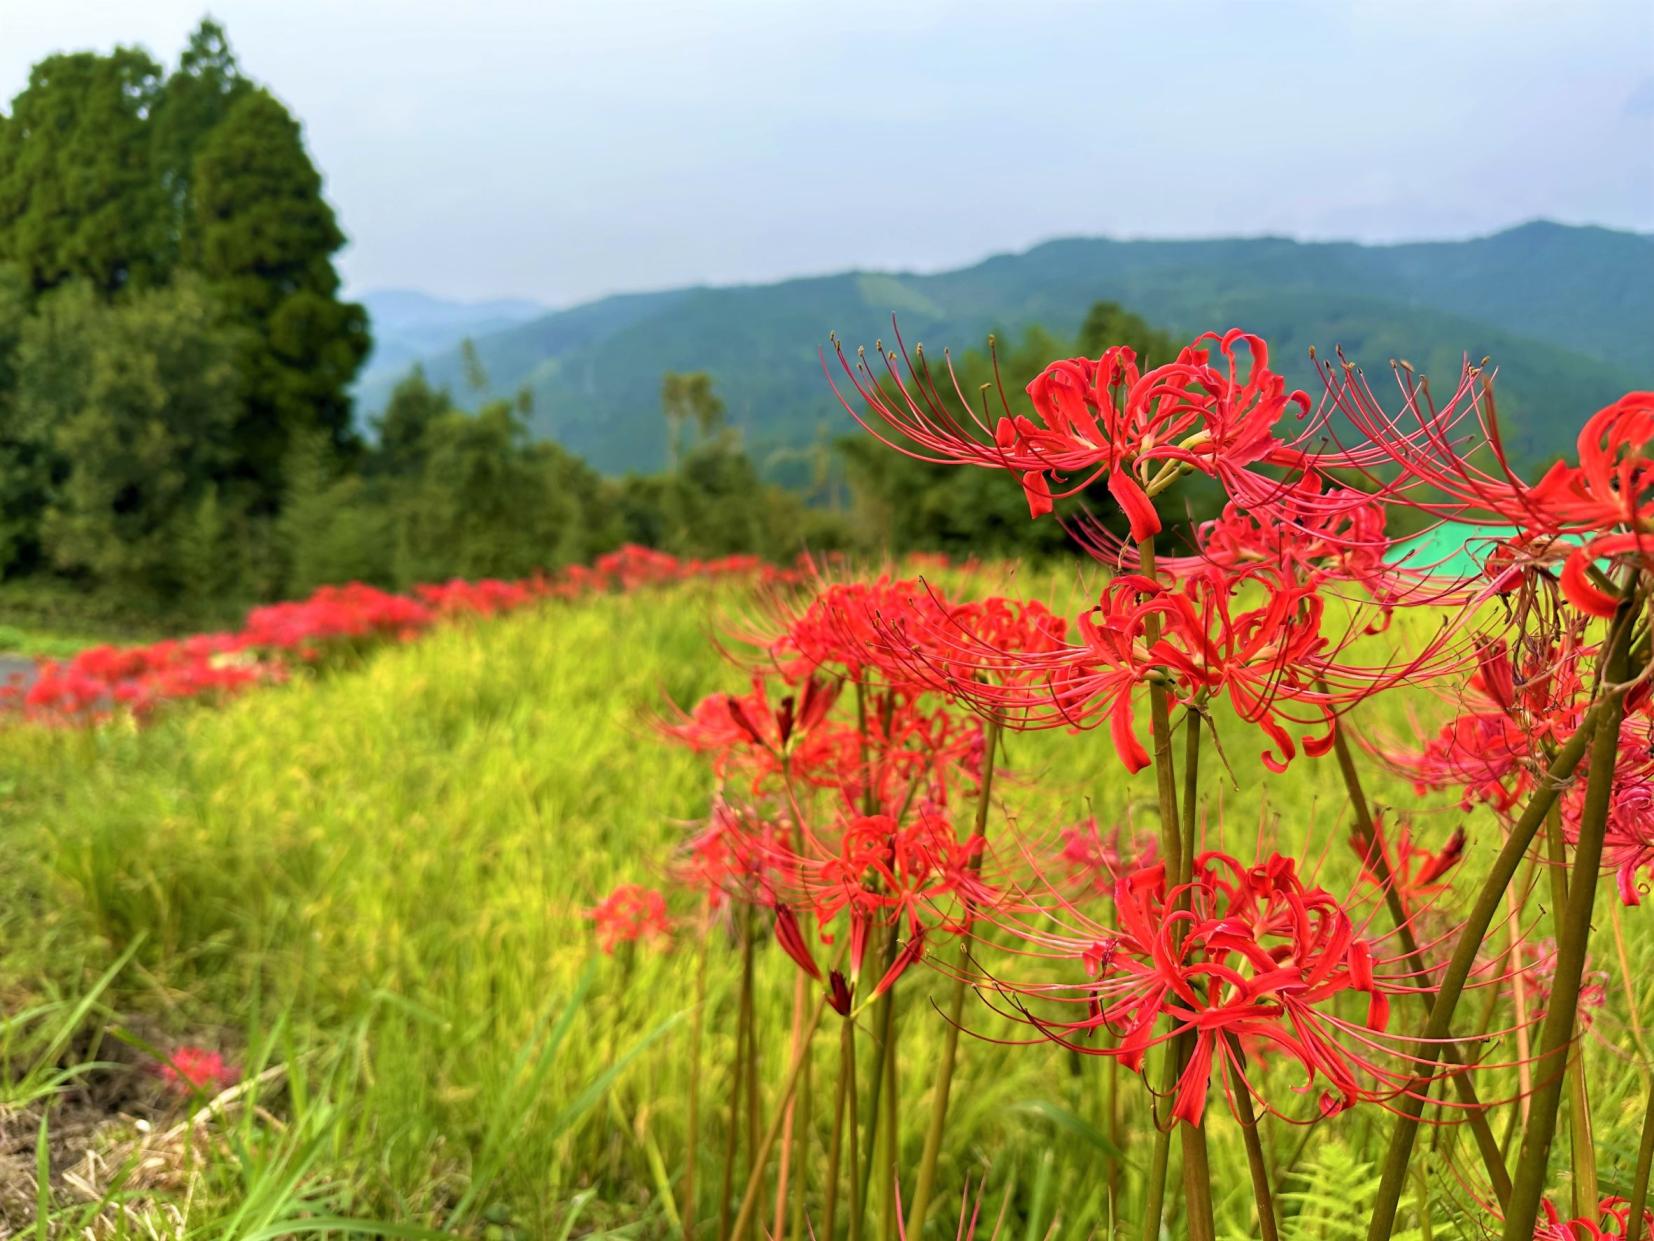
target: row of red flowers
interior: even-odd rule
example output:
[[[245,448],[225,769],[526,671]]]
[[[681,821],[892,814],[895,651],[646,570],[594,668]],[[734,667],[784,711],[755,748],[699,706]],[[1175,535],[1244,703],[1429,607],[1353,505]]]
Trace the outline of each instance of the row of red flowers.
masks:
[[[253,608],[240,629],[125,647],[104,645],[88,648],[68,660],[41,662],[32,680],[19,676],[0,690],[0,705],[35,723],[83,725],[121,714],[142,720],[169,702],[225,699],[253,686],[285,680],[294,666],[314,663],[339,649],[410,640],[450,619],[508,613],[544,602],[690,580],[736,577],[781,581],[793,579],[802,570],[769,565],[752,556],[737,555],[711,559],[679,558],[664,552],[629,544],[586,565],[516,581],[486,580],[420,585],[404,595],[356,582],[324,586],[305,599]]]

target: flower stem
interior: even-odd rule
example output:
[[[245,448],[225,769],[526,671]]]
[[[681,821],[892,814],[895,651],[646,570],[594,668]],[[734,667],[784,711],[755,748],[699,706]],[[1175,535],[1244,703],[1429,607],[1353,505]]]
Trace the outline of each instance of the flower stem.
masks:
[[[825,1011],[827,998],[824,993],[817,1001],[803,1030],[803,1034],[781,1087],[781,1095],[771,1120],[751,1152],[750,1171],[740,1207],[730,1234],[731,1241],[742,1241],[757,1215],[765,1170],[769,1154],[774,1147],[783,1125],[815,1032]]]
[[[872,1074],[869,1081],[867,1107],[867,1129],[860,1180],[853,1207],[857,1220],[864,1219],[868,1194],[873,1180],[875,1159],[880,1149],[883,1115],[881,1104],[886,1075],[886,1062],[893,1022],[893,1005],[895,989],[894,984],[878,1000],[874,1010],[874,1023],[878,1031],[872,1054]],[[887,972],[898,950],[898,939],[895,926],[886,929],[884,960],[880,976]]]
[[[702,1065],[705,1003],[710,934],[709,928],[703,927],[697,960],[690,1038],[690,1075],[688,1085],[687,1118],[687,1152],[681,1192],[683,1204],[683,1235],[686,1241],[693,1241],[696,1219],[696,1191],[697,1153],[699,1145],[699,1084]]]
[[[1279,1236],[1274,1204],[1268,1176],[1268,1164],[1261,1142],[1251,1094],[1243,1082],[1234,1092],[1236,1118],[1240,1125],[1247,1154],[1257,1212],[1260,1241],[1278,1241]],[[1232,1056],[1244,1071],[1245,1054],[1235,1034],[1226,1032],[1225,1036]]]
[[[1204,1115],[1199,1123],[1180,1125],[1183,1176],[1186,1202],[1186,1232],[1191,1241],[1215,1241],[1215,1223],[1211,1189],[1208,1145]],[[1182,805],[1182,833],[1178,873],[1180,887],[1191,881],[1197,833],[1198,781],[1202,716],[1197,706],[1185,710],[1185,740],[1184,787]],[[1185,1065],[1194,1045],[1194,1031],[1187,1028],[1174,1039],[1180,1065]],[[1187,907],[1188,895],[1186,891],[1179,899],[1179,908]]]
[[[1167,876],[1176,876],[1181,870],[1179,823],[1175,772],[1172,760],[1168,694],[1164,685],[1151,681],[1150,692],[1153,750],[1161,828],[1161,852]],[[1159,1241],[1170,1152],[1171,1129],[1156,1122],[1154,1143],[1145,1188],[1144,1206],[1141,1224],[1144,1241]],[[1181,1068],[1181,1048],[1175,1039],[1162,1046],[1161,1097],[1171,1097]],[[1157,567],[1152,536],[1138,543],[1142,574],[1153,579]],[[1146,621],[1145,635],[1151,645],[1159,636],[1159,620],[1151,613]],[[1151,1119],[1156,1111],[1153,1096],[1149,1103]]]
[[[846,1019],[841,1023],[840,1040],[840,1064],[835,1096],[825,1187],[822,1237],[832,1241],[835,1235],[840,1173],[842,1164],[845,1113],[847,1096],[853,1089],[854,1065],[853,1036],[853,1023]]]
[[[1651,1079],[1634,1179],[1629,1201],[1626,1236],[1641,1235],[1640,1221],[1643,1220],[1647,1202],[1651,1168],[1654,1164],[1654,1078]]]
[[[743,966],[741,1012],[746,1032],[745,1086],[746,1140],[750,1170],[761,1170],[763,1160],[757,1157],[760,1123],[761,1096],[759,1086],[759,1050],[756,1024],[755,981],[753,958],[755,944],[750,905],[746,911],[749,923],[743,948],[744,956]]]
[[[1334,724],[1333,746],[1367,862],[1383,890],[1388,911],[1406,958],[1421,970],[1425,966],[1412,925],[1412,919],[1401,896],[1378,825],[1372,814],[1341,720]],[[1452,1079],[1462,1102],[1497,1201],[1504,1204],[1510,1194],[1510,1180],[1498,1142],[1469,1073],[1452,1073]],[[1441,1054],[1452,1065],[1463,1063],[1456,1046],[1442,1045]],[[1431,997],[1421,989],[1418,993],[1428,1021],[1432,1006]]]
[[[1566,911],[1559,929],[1555,972],[1538,1050],[1539,1062],[1553,1065],[1560,1056],[1564,1070],[1572,1042],[1580,987],[1590,933],[1609,806],[1614,782],[1629,660],[1626,642],[1610,638],[1600,690],[1606,708],[1594,738]],[[1544,1189],[1549,1156],[1566,1073],[1553,1070],[1540,1076],[1518,1158],[1503,1233],[1505,1241],[1531,1241]],[[1628,589],[1616,612],[1615,627],[1628,629],[1636,593]]]
[[[1580,1218],[1593,1218],[1600,1201],[1594,1145],[1592,1140],[1588,1089],[1584,1074],[1583,1045],[1574,1041],[1569,1049],[1565,1072],[1570,1132],[1570,1148],[1573,1175],[1572,1196],[1574,1215]],[[1565,912],[1569,904],[1569,882],[1560,805],[1554,805],[1547,817],[1546,842],[1552,890],[1553,931],[1560,943]]]
[[[813,1099],[812,1080],[812,1059],[810,1048],[806,1045],[799,1096],[795,1161],[797,1168],[790,1237],[792,1241],[803,1241],[806,1226],[807,1202],[810,1184],[809,1136],[811,1131]]]
[[[860,1173],[859,1150],[859,1130],[856,1050],[855,1045],[855,1020],[847,1017],[844,1022],[843,1043],[844,1070],[848,1075],[847,1109],[848,1167],[850,1201],[854,1208],[848,1222],[848,1241],[860,1241],[863,1224],[861,1208],[863,1191]]]
[[[916,1239],[921,1235],[923,1223],[932,1194],[942,1140],[944,1135],[965,995],[967,990],[968,942],[970,911],[968,904],[965,913],[965,928],[960,935],[959,970],[953,981],[933,1097],[933,1105],[905,1227],[906,1235]],[[1002,723],[996,718],[989,720],[984,729],[984,750],[980,790],[976,808],[973,835],[985,838],[993,780]],[[982,857],[979,851],[968,863],[973,873],[980,870]]]
[[[732,1062],[729,1117],[720,1190],[718,1235],[721,1240],[728,1238],[734,1172],[738,1155],[744,1091],[747,1078],[746,1063],[748,1025],[744,1008],[750,1000],[750,974],[753,964],[750,946],[751,929],[749,917],[743,916],[740,921],[742,941],[742,964],[743,976],[739,992],[742,1006],[737,1018],[735,1051]]]
[[[781,1241],[789,1198],[789,1183],[792,1171],[798,1092],[783,1105],[783,1122],[780,1137],[780,1156],[775,1187],[775,1208],[771,1236],[777,1241]],[[790,1034],[790,1055],[795,1058],[801,1055],[801,1038],[808,998],[807,978],[802,971],[797,971],[795,979],[794,1003]]]
[[[1450,1031],[1453,1013],[1489,927],[1509,885],[1562,786],[1577,768],[1605,710],[1601,702],[1589,709],[1571,739],[1559,749],[1494,862],[1455,945],[1454,953],[1437,989],[1423,1036],[1414,1051],[1419,1069],[1395,1108],[1396,1122],[1384,1160],[1368,1231],[1368,1241],[1386,1241],[1392,1234],[1423,1106],[1423,1091],[1432,1079],[1434,1061]],[[1610,643],[1627,641],[1629,626],[1624,626]]]
[[[886,1080],[884,1094],[884,1118],[882,1148],[881,1222],[884,1241],[896,1241],[901,1222],[897,1214],[897,1184],[899,1153],[899,1131],[897,1058],[898,1034],[893,997],[894,986],[886,996],[893,999],[887,1018],[887,1042],[884,1058]]]

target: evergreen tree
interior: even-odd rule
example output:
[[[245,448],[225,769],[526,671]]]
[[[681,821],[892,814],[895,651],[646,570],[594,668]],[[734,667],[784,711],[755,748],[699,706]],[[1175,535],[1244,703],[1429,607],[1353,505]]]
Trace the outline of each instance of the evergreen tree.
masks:
[[[393,390],[384,410],[374,423],[378,438],[376,449],[368,463],[375,473],[396,476],[415,474],[422,470],[426,432],[436,420],[455,407],[446,389],[433,388],[420,365],[415,365]]]
[[[1139,366],[1158,366],[1175,360],[1181,344],[1168,333],[1154,327],[1142,318],[1112,301],[1097,301],[1092,304],[1079,331],[1077,346],[1080,355],[1092,358],[1099,357],[1105,348],[1117,345],[1126,345],[1136,350]]]
[[[50,482],[50,459],[45,428],[25,425],[18,403],[19,356],[30,300],[28,281],[18,266],[0,263],[0,576],[12,576],[35,567],[39,558],[39,525]]]
[[[680,373],[668,372],[663,375],[661,389],[662,412],[668,428],[668,462],[675,467],[686,451],[685,428],[691,425],[695,428],[698,442],[705,442],[725,426],[725,405],[715,392],[711,375],[705,372]]]
[[[87,573],[134,596],[167,594],[180,586],[176,556],[187,525],[198,519],[203,496],[217,485],[230,459],[231,435],[240,406],[240,380],[235,363],[238,342],[200,281],[184,277],[166,289],[149,291],[114,305],[101,304],[85,284],[56,291],[24,329],[17,386],[22,423],[27,428],[47,427],[61,473],[44,512],[41,532],[45,549],[60,568]]]
[[[235,103],[255,87],[242,75],[222,25],[206,17],[192,34],[175,71],[166,79],[154,106],[151,123],[155,168],[167,203],[170,247],[187,267],[199,261],[198,247],[194,243],[191,195],[194,162],[210,133],[224,120]]]
[[[509,401],[495,401],[473,414],[450,412],[434,422],[426,431],[423,474],[403,495],[400,575],[406,580],[436,580],[446,577],[520,576],[561,565],[570,558],[570,541],[579,535],[574,496],[555,487],[556,474],[545,467],[527,441],[526,429]]]
[[[236,430],[236,455],[258,506],[275,507],[281,494],[281,467],[295,438],[312,431],[321,433],[336,454],[349,454],[355,447],[348,387],[370,348],[364,308],[339,299],[340,280],[331,260],[345,239],[321,193],[321,178],[304,149],[299,126],[281,104],[264,89],[246,91],[207,138],[194,164],[192,189],[199,265],[233,318],[251,330],[251,345],[243,363],[248,380],[247,409]]]
[[[166,276],[165,202],[155,174],[147,119],[159,93],[160,67],[142,50],[119,48],[107,56],[88,52],[50,56],[33,67],[26,89],[14,99],[11,115],[0,129],[0,260],[19,264],[34,291],[44,291],[73,278],[83,278],[104,294],[159,283]]]

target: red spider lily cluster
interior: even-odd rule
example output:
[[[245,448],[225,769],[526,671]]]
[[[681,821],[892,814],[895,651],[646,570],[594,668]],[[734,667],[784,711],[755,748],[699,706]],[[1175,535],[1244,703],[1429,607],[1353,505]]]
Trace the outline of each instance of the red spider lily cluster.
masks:
[[[611,956],[620,945],[652,939],[669,940],[672,933],[672,925],[668,915],[664,896],[659,890],[633,885],[620,885],[589,911],[600,949]]]
[[[173,1093],[186,1098],[215,1094],[238,1081],[240,1076],[220,1052],[192,1045],[183,1045],[173,1050],[167,1058],[156,1063],[155,1071]]]
[[[1622,1235],[1647,1206],[1648,1163],[1592,1138],[1590,1053],[1579,1037],[1603,1009],[1637,999],[1624,976],[1590,965],[1596,891],[1610,874],[1622,904],[1636,905],[1654,862],[1654,695],[1648,691],[1654,571],[1654,394],[1634,393],[1586,421],[1575,456],[1526,483],[1500,437],[1488,370],[1467,365],[1446,403],[1401,365],[1393,410],[1343,358],[1324,366],[1322,398],[1289,388],[1256,335],[1209,332],[1155,366],[1123,347],[1051,364],[995,416],[904,346],[838,358],[847,410],[885,444],[928,463],[1004,471],[1042,521],[1102,483],[1119,514],[1060,516],[1105,576],[1074,616],[1028,598],[959,599],[927,577],[793,583],[729,636],[743,687],[670,712],[660,731],[706,760],[709,812],[667,868],[701,928],[729,928],[742,969],[725,1160],[745,1149],[746,1187],[726,1179],[719,1234],[750,1237],[760,1201],[789,1198],[858,1234],[877,1203],[883,1236],[919,1235],[933,1200],[960,1030],[1093,1058],[1110,1083],[1109,1143],[1142,1151],[1104,1159],[1110,1216],[1141,1236],[1215,1236],[1207,1128],[1234,1123],[1247,1150],[1258,1236],[1281,1236],[1270,1125],[1312,1126],[1343,1142],[1382,1135],[1369,1241],[1433,1215],[1414,1162],[1420,1126],[1434,1125],[1464,1208],[1515,1239]],[[1123,824],[1039,825],[1011,808],[1030,776],[994,779],[1008,735],[1043,728],[1083,735],[1104,725],[1117,779],[1153,768],[1154,834]],[[1259,756],[1260,780],[1294,765],[1348,809],[1294,825],[1266,814],[1250,850],[1214,847],[1235,736]],[[768,939],[793,975],[795,1002],[769,1129],[737,1120],[758,1090],[752,949]],[[923,1149],[905,1149],[892,1135],[896,1028],[942,1017]],[[824,1010],[840,1017],[839,1110],[826,1122],[798,1092]],[[1216,480],[1227,500],[1217,520],[1178,528],[1156,499],[1190,473]],[[1457,530],[1478,555],[1471,573],[1424,561],[1417,539],[1393,536],[1398,513],[1416,530]],[[816,1140],[835,1150],[866,1150],[876,1178],[787,1178]],[[1376,804],[1362,783],[1362,758],[1409,782],[1437,815]],[[1571,1211],[1556,1205],[1554,1147],[1566,1092]],[[1422,702],[1449,712],[1400,739],[1369,723],[1380,709],[1417,720]],[[697,1211],[693,1166],[681,1200]]]
[[[417,586],[405,595],[358,583],[323,586],[306,599],[254,608],[239,630],[129,647],[96,646],[63,661],[44,661],[25,685],[22,678],[0,690],[0,703],[32,722],[83,725],[121,715],[142,721],[170,702],[226,699],[252,686],[286,679],[293,665],[317,663],[336,651],[411,640],[443,622],[461,617],[486,617],[536,606],[547,600],[638,589],[689,580],[735,578],[782,584],[799,578],[804,568],[778,568],[747,556],[687,560],[641,547],[627,546],[599,558],[592,566],[573,566],[557,576],[508,581],[486,579]]]
[[[1044,1034],[1076,1050],[1099,1032],[1113,1036],[1099,1051],[1139,1073],[1149,1050],[1188,1032],[1193,1046],[1178,1075],[1171,1115],[1198,1125],[1217,1075],[1226,1096],[1245,1089],[1274,1111],[1247,1070],[1247,1060],[1278,1056],[1294,1062],[1304,1075],[1296,1090],[1315,1093],[1319,1115],[1330,1116],[1363,1100],[1386,1100],[1409,1088],[1412,1075],[1401,1036],[1389,1032],[1392,999],[1417,989],[1417,978],[1352,920],[1349,902],[1303,881],[1293,860],[1276,854],[1250,867],[1227,855],[1211,852],[1196,857],[1192,882],[1170,887],[1163,863],[1139,864],[1120,876],[1114,892],[1115,928],[1087,926],[1079,937],[1047,933],[1037,940],[1045,954],[1072,957],[1095,982],[1027,986],[1030,995],[1059,998],[1080,1014],[1056,1020],[1029,1015]],[[1357,1018],[1341,1015],[1339,1000],[1359,996],[1366,1008]]]

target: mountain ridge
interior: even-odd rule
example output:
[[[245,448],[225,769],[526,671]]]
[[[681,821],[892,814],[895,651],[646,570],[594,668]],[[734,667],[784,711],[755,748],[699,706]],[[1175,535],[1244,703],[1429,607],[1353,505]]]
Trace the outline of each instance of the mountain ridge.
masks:
[[[550,313],[474,337],[495,393],[529,387],[536,397],[534,425],[610,472],[658,467],[664,457],[657,389],[663,370],[710,370],[736,424],[759,454],[790,451],[850,426],[821,375],[820,351],[835,328],[850,345],[889,335],[892,310],[907,342],[973,349],[990,330],[1017,332],[1036,322],[1069,334],[1095,299],[1113,300],[1180,335],[1239,324],[1270,339],[1277,365],[1301,386],[1315,384],[1307,349],[1341,345],[1371,368],[1400,356],[1433,373],[1456,369],[1460,356],[1492,354],[1502,373],[1501,402],[1520,450],[1537,458],[1564,450],[1583,417],[1618,393],[1654,378],[1654,237],[1608,229],[1533,221],[1483,238],[1377,246],[1272,237],[1137,241],[1079,237],[1057,238],[955,269],[926,273],[863,269],[735,285],[703,285],[615,295]],[[464,371],[457,346],[421,358],[432,380],[461,391]],[[382,371],[360,387],[364,410],[381,407],[393,380]]]

